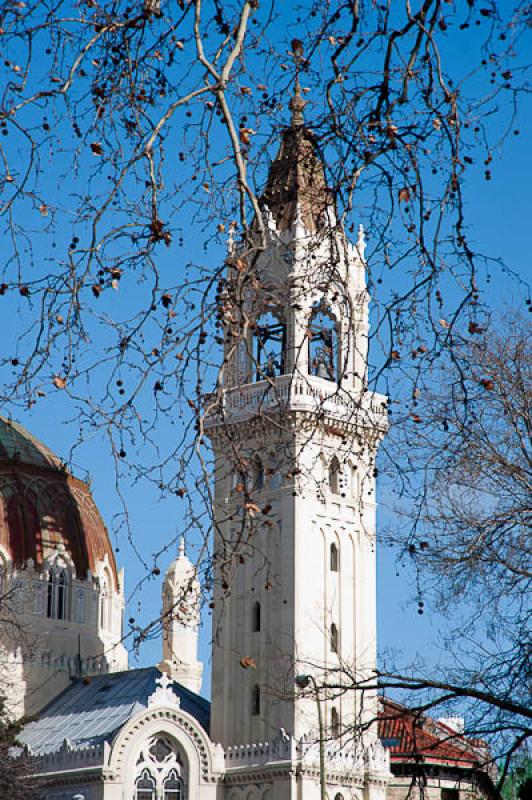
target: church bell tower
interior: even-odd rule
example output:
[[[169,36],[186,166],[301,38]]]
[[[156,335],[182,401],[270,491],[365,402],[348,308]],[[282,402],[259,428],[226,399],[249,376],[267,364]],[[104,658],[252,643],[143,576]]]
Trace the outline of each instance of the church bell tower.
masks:
[[[355,243],[349,241],[338,217],[315,136],[303,123],[303,102],[297,80],[290,127],[285,129],[260,202],[261,219],[253,222],[251,237],[229,244],[228,273],[219,286],[219,324],[224,333],[225,355],[218,389],[207,401],[206,427],[215,452],[215,512],[212,738],[227,748],[251,742],[269,742],[280,734],[300,740],[318,729],[316,695],[297,689],[296,676],[311,676],[313,687],[328,679],[342,684],[347,670],[355,681],[372,676],[376,666],[375,529],[375,461],[377,449],[387,427],[386,398],[367,390],[368,296],[365,279],[364,234],[361,226]],[[377,701],[374,692],[340,692],[320,693],[321,725],[329,739],[340,740],[377,716]],[[364,741],[376,738],[375,726],[367,727]]]

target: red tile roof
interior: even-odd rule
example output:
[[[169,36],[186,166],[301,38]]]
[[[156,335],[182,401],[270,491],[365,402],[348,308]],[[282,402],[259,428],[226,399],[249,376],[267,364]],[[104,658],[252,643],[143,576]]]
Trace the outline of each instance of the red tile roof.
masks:
[[[421,760],[426,763],[451,764],[455,766],[476,767],[485,759],[485,750],[478,742],[474,743],[442,722],[438,722],[427,716],[411,710],[386,698],[381,698],[381,709],[379,713],[379,736],[384,742],[390,752],[391,763]]]

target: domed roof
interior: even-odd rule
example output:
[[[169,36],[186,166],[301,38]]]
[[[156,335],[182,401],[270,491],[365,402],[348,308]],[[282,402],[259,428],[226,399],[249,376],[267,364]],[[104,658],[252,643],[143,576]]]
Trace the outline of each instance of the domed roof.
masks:
[[[16,460],[39,467],[61,467],[61,461],[54,453],[28,431],[15,421],[0,416],[0,461],[9,460]]]
[[[60,458],[19,424],[0,416],[0,544],[9,555],[15,568],[20,568],[31,558],[37,569],[62,545],[74,563],[77,577],[85,578],[89,570],[94,573],[98,563],[107,560],[116,584],[117,576],[115,560],[107,530],[95,504],[88,485],[68,472]]]

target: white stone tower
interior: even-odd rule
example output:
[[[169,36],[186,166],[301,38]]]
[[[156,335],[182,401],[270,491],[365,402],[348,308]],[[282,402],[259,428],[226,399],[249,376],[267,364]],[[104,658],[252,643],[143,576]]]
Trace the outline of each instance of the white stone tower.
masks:
[[[165,672],[174,680],[194,692],[199,693],[201,689],[203,665],[198,659],[198,632],[200,621],[200,586],[194,566],[185,554],[184,538],[180,538],[178,556],[170,565],[166,573],[162,590],[163,616],[163,659],[158,668]]]
[[[375,456],[387,426],[386,398],[367,390],[368,295],[365,282],[364,233],[360,227],[357,244],[350,243],[338,218],[314,135],[303,124],[303,103],[296,83],[291,126],[285,130],[261,200],[263,232],[255,219],[252,242],[230,243],[227,282],[220,286],[220,324],[224,331],[225,357],[219,391],[209,399],[207,426],[215,454],[215,572],[211,735],[236,758],[241,745],[276,740],[300,742],[321,739],[340,747],[349,742],[351,755],[342,768],[352,777],[334,780],[339,786],[365,785],[366,796],[381,797],[386,783],[386,756],[376,741],[376,725],[364,725],[377,717],[376,692],[318,692],[322,722],[320,727],[315,693],[297,691],[295,677],[308,674],[318,687],[325,679],[341,682],[371,678],[376,667],[375,535]],[[275,790],[273,797],[296,797],[294,790]],[[277,750],[267,758],[280,761]],[[356,731],[363,731],[355,748]],[[371,769],[379,778],[372,784]]]

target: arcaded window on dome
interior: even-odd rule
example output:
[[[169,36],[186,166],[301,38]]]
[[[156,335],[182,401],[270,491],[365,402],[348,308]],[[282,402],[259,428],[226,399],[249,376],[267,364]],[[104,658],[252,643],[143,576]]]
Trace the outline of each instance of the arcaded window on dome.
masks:
[[[322,304],[314,306],[309,320],[308,331],[308,352],[309,374],[332,381],[338,381],[338,339],[337,324],[330,310]]]
[[[163,735],[157,735],[149,740],[138,755],[136,766],[135,793],[132,800],[186,800],[186,776],[183,762],[178,749],[172,739]]]
[[[255,360],[255,380],[260,381],[284,374],[285,368],[286,344],[286,325],[272,314],[268,313],[262,316],[255,326],[255,346],[253,356]]]
[[[109,575],[105,571],[100,580],[100,627],[104,630],[111,630],[112,626],[112,589],[111,591],[112,584]]]
[[[69,587],[69,576],[66,569],[51,569],[48,574],[47,587],[47,616],[52,619],[64,620],[68,619],[68,605],[69,597],[68,593]]]

